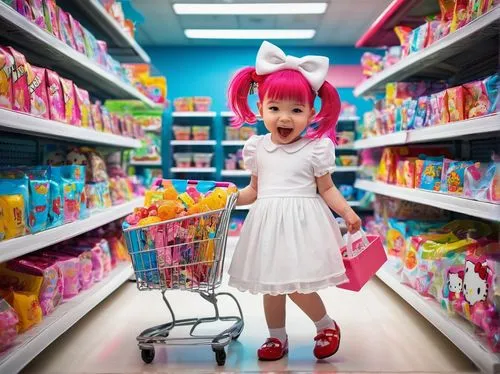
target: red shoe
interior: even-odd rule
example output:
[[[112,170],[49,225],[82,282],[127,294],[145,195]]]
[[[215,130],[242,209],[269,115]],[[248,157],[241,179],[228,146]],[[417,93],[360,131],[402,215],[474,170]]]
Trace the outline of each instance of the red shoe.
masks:
[[[259,360],[266,361],[273,361],[278,360],[284,357],[288,352],[288,341],[286,340],[284,344],[277,338],[269,337],[266,341],[258,350],[258,356]]]
[[[314,354],[317,359],[323,359],[329,357],[333,355],[338,351],[340,344],[340,338],[341,338],[339,326],[335,322],[335,329],[326,329],[320,332],[314,339],[316,343],[314,350]]]

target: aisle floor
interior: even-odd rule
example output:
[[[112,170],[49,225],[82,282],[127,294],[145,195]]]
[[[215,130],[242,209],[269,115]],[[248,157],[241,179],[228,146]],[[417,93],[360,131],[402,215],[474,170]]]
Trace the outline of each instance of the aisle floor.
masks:
[[[320,291],[330,314],[336,318],[342,328],[342,344],[338,353],[328,360],[316,361],[312,355],[314,326],[300,310],[290,301],[287,306],[288,332],[290,339],[290,352],[287,358],[274,362],[259,362],[256,358],[256,351],[267,335],[262,307],[261,296],[235,291],[224,284],[218,291],[229,290],[239,299],[244,312],[245,328],[239,340],[229,345],[225,368],[217,367],[210,347],[204,346],[157,348],[155,360],[150,366],[142,362],[136,343],[135,336],[144,329],[167,321],[168,314],[159,292],[138,292],[134,283],[127,283],[49,347],[24,370],[24,374],[63,373],[146,373],[175,372],[194,373],[227,372],[321,372],[338,373],[347,372],[396,373],[400,372],[439,373],[476,372],[474,365],[443,336],[401,299],[377,279],[373,279],[359,294],[333,288]],[[167,294],[179,318],[195,317],[198,312],[205,316],[211,315],[211,306],[198,295],[187,292],[174,291]],[[235,309],[229,298],[221,298],[220,306],[223,313],[235,314]],[[232,240],[227,252],[229,258],[233,244]],[[210,328],[220,328],[225,326],[217,325]]]

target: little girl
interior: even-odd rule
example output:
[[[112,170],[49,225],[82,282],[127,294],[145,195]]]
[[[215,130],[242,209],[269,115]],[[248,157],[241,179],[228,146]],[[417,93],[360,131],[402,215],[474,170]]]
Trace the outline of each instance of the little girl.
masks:
[[[360,229],[361,221],[332,183],[331,173],[335,170],[335,153],[333,141],[340,108],[340,99],[334,87],[325,80],[329,65],[328,57],[308,56],[301,58],[285,55],[279,48],[268,42],[263,42],[257,55],[256,66],[243,68],[234,77],[229,86],[229,104],[235,115],[234,125],[240,126],[244,123],[256,123],[256,118],[248,106],[248,92],[258,85],[258,109],[269,134],[251,137],[245,145],[243,152],[245,167],[252,172],[250,184],[239,192],[238,205],[254,204],[247,217],[229,271],[229,284],[239,290],[263,294],[265,314],[270,336],[257,352],[260,360],[278,360],[288,353],[288,341],[285,326],[286,295],[303,310],[316,325],[317,331],[314,354],[319,360],[337,353],[340,342],[340,330],[338,324],[329,317],[317,290],[347,282],[340,250],[344,243],[339,228],[329,208],[335,211],[345,219],[349,232],[354,233]],[[322,100],[321,110],[316,114],[313,105],[316,94]]]

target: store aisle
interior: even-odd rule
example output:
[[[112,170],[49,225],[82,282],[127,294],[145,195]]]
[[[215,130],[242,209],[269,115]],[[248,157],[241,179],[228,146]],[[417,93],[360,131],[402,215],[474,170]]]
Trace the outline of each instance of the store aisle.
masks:
[[[211,350],[208,346],[158,348],[154,363],[148,366],[142,362],[135,340],[136,335],[143,329],[164,322],[167,314],[159,292],[138,292],[132,282],[126,284],[53,344],[24,370],[25,374],[62,373],[93,373],[186,372],[190,373],[219,371],[234,372],[281,371],[304,372],[438,372],[476,372],[474,365],[446,339],[395,294],[375,278],[359,294],[337,289],[329,289],[321,291],[331,315],[336,317],[343,330],[342,345],[337,355],[327,361],[317,362],[312,355],[314,327],[293,303],[288,304],[288,329],[290,337],[290,353],[288,358],[275,362],[260,362],[256,360],[256,350],[266,336],[265,323],[260,296],[234,292],[244,309],[245,329],[239,340],[229,346],[227,362],[224,368],[217,367]],[[193,313],[200,312],[207,316],[211,311],[210,306],[196,294],[175,291],[167,294],[179,318],[194,317]],[[234,312],[230,303],[225,299],[221,301],[221,311]],[[228,258],[234,244],[234,239],[228,249]],[[229,289],[225,284],[221,289]]]

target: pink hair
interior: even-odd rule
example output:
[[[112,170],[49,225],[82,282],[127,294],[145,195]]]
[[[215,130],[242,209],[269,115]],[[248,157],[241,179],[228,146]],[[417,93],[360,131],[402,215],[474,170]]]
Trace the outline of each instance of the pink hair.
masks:
[[[295,70],[282,70],[266,75],[257,75],[254,67],[246,67],[237,72],[231,81],[228,89],[229,107],[235,114],[231,124],[236,127],[240,127],[245,123],[256,124],[256,117],[249,107],[248,102],[248,95],[253,83],[258,84],[258,95],[261,103],[266,98],[277,100],[295,100],[300,103],[309,104],[312,108],[314,104],[315,94],[310,85],[303,75]],[[318,126],[308,128],[307,136],[311,138],[318,138],[327,137],[336,143],[336,135],[335,130],[341,108],[340,99],[337,90],[329,83],[325,81],[319,90],[318,95],[321,99],[321,108],[313,120]]]

